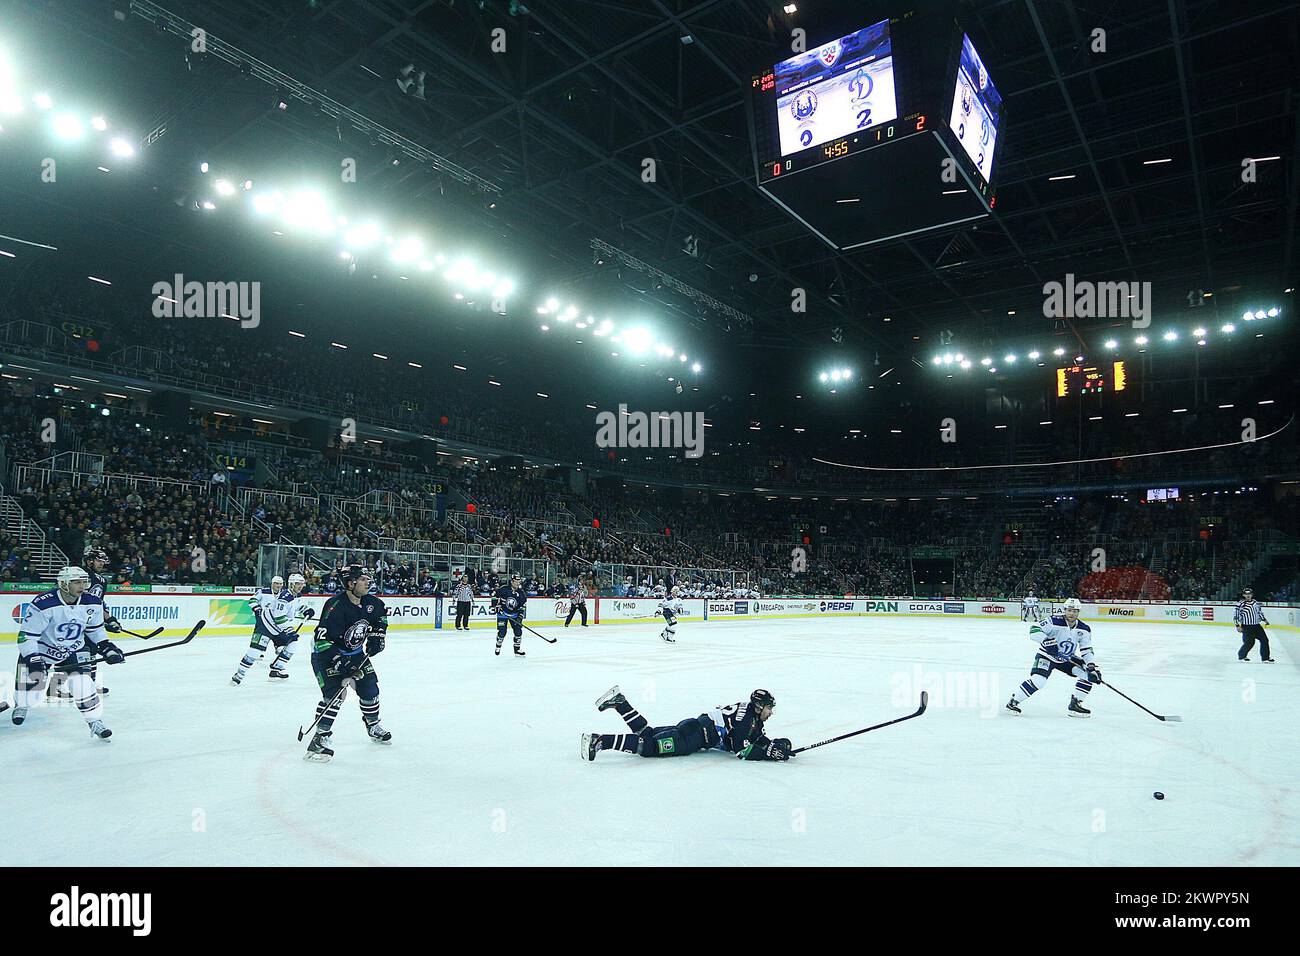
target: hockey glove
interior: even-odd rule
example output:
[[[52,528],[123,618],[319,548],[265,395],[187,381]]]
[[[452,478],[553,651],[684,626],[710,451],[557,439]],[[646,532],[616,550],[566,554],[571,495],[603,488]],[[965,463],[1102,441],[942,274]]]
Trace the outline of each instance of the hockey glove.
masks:
[[[307,620],[312,620],[315,616],[315,609],[308,607],[301,612],[302,619]]]
[[[1098,667],[1093,663],[1086,664],[1087,678],[1091,684],[1102,684],[1102,676]]]
[[[787,739],[783,738],[779,738],[769,742],[765,751],[765,755],[766,759],[776,761],[787,761],[792,755],[792,749],[791,742]]]
[[[114,665],[124,662],[124,653],[114,644],[109,640],[104,640],[99,642],[96,648],[99,653],[103,655],[103,659],[106,664]]]
[[[381,653],[385,648],[385,634],[381,632],[373,632],[367,637],[366,646],[366,653],[371,656]]]
[[[105,630],[111,633],[120,633],[123,629],[118,620],[114,617],[110,615],[105,618],[104,624]]]

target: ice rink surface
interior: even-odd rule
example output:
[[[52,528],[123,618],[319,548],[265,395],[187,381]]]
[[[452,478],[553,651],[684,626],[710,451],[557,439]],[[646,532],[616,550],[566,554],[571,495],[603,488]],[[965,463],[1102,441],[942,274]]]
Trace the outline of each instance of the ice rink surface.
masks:
[[[1065,716],[1072,682],[1056,674],[1016,718],[1001,707],[1028,672],[1035,646],[1015,621],[857,617],[682,624],[675,646],[659,641],[655,623],[547,630],[555,646],[526,636],[527,658],[493,657],[491,630],[394,633],[376,662],[390,747],[368,741],[352,693],[336,725],[332,763],[305,763],[296,728],[310,720],[317,697],[305,647],[293,661],[289,681],[269,683],[264,659],[238,688],[227,683],[248,640],[214,636],[101,670],[112,742],[95,742],[74,709],[38,709],[21,729],[0,715],[0,768],[9,810],[0,817],[0,865],[536,864],[541,865],[1300,865],[1300,738],[1294,730],[1300,683],[1294,634],[1274,630],[1274,664],[1239,663],[1231,627],[1094,623],[1095,650],[1105,678],[1156,712],[1183,715],[1183,723],[1160,723],[1102,686],[1090,695],[1091,720]],[[578,759],[581,731],[622,732],[615,712],[597,713],[592,702],[615,682],[653,724],[670,724],[767,687],[779,701],[767,732],[803,745],[912,711],[922,689],[931,693],[930,710],[916,720],[805,753],[785,764],[744,762],[717,752],[655,760],[606,751],[592,764]],[[0,669],[12,676],[16,645],[0,645]]]

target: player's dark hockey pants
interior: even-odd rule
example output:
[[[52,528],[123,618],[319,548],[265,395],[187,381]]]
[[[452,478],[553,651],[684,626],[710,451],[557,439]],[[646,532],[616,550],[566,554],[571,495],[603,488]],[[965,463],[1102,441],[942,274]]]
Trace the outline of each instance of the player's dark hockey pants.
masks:
[[[1242,626],[1242,633],[1243,643],[1238,654],[1239,659],[1245,660],[1257,639],[1260,645],[1261,660],[1271,658],[1269,641],[1262,625],[1258,624],[1248,624]]]
[[[649,727],[648,723],[631,704],[624,701],[615,705],[616,710],[628,725],[632,734],[601,734],[602,749],[619,750],[630,753],[638,753],[644,757],[667,757],[692,754],[700,750],[718,746],[719,738],[716,726],[707,715],[686,719],[673,726]]]
[[[328,734],[347,694],[345,690],[339,694],[346,681],[351,680],[359,698],[362,718],[367,727],[379,722],[379,690],[377,676],[370,660],[359,653],[358,657],[364,657],[364,664],[354,669],[332,664],[335,654],[329,653],[312,653],[311,663],[323,696],[317,707],[317,715],[321,715],[318,727],[319,732]]]
[[[472,602],[468,601],[459,601],[456,603],[455,626],[457,630],[462,628],[468,629],[472,607]]]
[[[499,615],[497,622],[497,630],[496,643],[497,647],[501,647],[504,642],[508,625],[512,628],[514,636],[513,640],[515,648],[520,648],[522,641],[522,627],[520,619],[512,617],[509,618]]]
[[[577,603],[571,602],[569,611],[565,620],[565,626],[567,627],[577,611],[581,616],[581,625],[587,626],[587,611],[585,602]]]

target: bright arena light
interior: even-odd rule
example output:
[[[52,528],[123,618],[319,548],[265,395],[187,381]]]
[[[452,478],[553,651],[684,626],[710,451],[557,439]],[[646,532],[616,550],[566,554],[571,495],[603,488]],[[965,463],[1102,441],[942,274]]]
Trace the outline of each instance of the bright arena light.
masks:
[[[818,379],[822,382],[827,382],[829,379],[829,375],[825,372],[821,372]]]
[[[641,355],[650,348],[653,340],[651,332],[643,326],[636,326],[624,332],[622,337],[624,345],[632,355]]]
[[[1164,333],[1163,335],[1163,339],[1168,342],[1172,342],[1177,340],[1178,336],[1176,332],[1171,330]]]
[[[274,192],[262,193],[253,198],[253,208],[258,214],[267,215],[274,213],[280,208],[283,199],[282,194],[278,191],[272,191]]]
[[[70,112],[57,115],[52,122],[52,128],[55,135],[63,141],[75,141],[81,139],[85,131],[81,120]]]
[[[122,158],[126,158],[132,156],[135,152],[134,148],[128,141],[121,137],[116,137],[110,141],[110,150],[113,155]]]
[[[33,99],[36,106],[41,109],[50,109],[53,105],[52,99],[48,93],[42,92],[35,95]]]
[[[235,187],[230,183],[223,179],[219,179],[214,182],[214,187],[218,194],[225,197],[229,197],[235,193]]]
[[[1268,317],[1277,317],[1279,313],[1279,309],[1276,307],[1272,307],[1264,314]],[[1260,317],[1257,313],[1257,317]]]
[[[1207,334],[1207,330],[1203,327],[1199,327],[1194,329],[1192,334],[1198,338],[1203,338]]]
[[[106,131],[108,125],[106,120],[101,116],[96,116],[91,119],[90,123],[93,128],[98,131]]]
[[[1225,323],[1221,328],[1221,332],[1229,334],[1234,332],[1236,328],[1234,324],[1230,323]]]
[[[692,371],[695,373],[699,373],[703,367],[697,362],[692,365]]]
[[[373,245],[379,241],[381,230],[377,222],[367,222],[354,227],[345,234],[344,240],[347,245],[353,249],[363,249]]]
[[[1059,357],[1065,355],[1065,350],[1063,347],[1059,347],[1053,350],[1053,355]]]
[[[1146,336],[1142,335],[1135,338],[1135,343],[1139,345],[1146,345],[1149,341]]]
[[[980,360],[980,364],[984,366],[989,366],[993,363],[991,357],[985,357]]]
[[[1118,347],[1118,342],[1114,339],[1109,339],[1104,343],[1106,348],[1110,349],[1114,349]]]

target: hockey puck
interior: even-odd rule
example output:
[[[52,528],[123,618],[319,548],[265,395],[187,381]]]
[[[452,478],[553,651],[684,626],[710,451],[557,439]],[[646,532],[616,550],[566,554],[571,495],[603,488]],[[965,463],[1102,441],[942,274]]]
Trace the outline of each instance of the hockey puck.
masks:
[[[1165,796],[1162,792],[1156,791],[1153,795],[1156,800],[1163,800]]]

